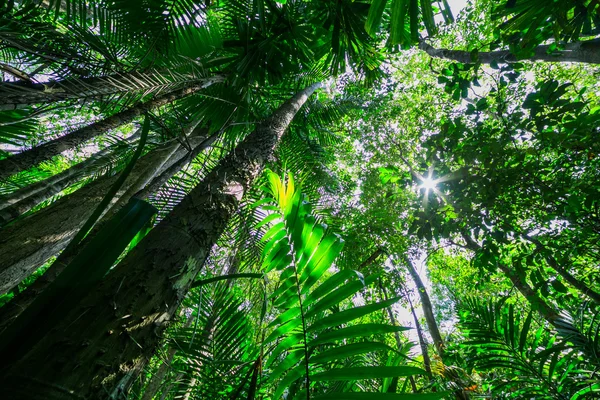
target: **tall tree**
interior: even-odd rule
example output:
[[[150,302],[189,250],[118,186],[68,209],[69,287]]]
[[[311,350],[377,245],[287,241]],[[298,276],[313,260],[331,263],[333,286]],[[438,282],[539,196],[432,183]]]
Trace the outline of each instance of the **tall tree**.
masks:
[[[208,78],[201,82],[173,92],[165,94],[138,104],[104,119],[96,122],[48,142],[10,157],[0,160],[0,180],[5,179],[21,171],[26,170],[61,153],[66,150],[79,146],[94,137],[105,133],[131,121],[146,112],[185,97],[193,94],[223,80],[222,75]]]
[[[141,369],[160,341],[159,335],[175,312],[216,241],[250,185],[261,171],[294,116],[307,99],[321,84],[315,84],[305,89],[286,102],[269,118],[264,121],[228,156],[138,245],[79,306],[87,310],[82,317],[77,306],[56,329],[56,334],[45,337],[7,371],[5,376],[18,377],[24,373],[38,382],[52,382],[52,389],[42,384],[36,387],[29,386],[25,394],[21,385],[12,385],[7,391],[14,399],[25,398],[36,392],[45,394],[49,399],[59,398],[65,387],[89,398],[104,398],[108,395],[116,395],[129,387],[131,380]],[[68,344],[70,355],[69,361],[55,357],[54,350],[58,342]],[[113,298],[111,305],[100,300],[107,295]],[[48,360],[41,369],[38,361],[42,359]],[[73,365],[79,365],[76,374],[72,373]],[[82,341],[90,345],[81,348]]]
[[[159,168],[162,172],[139,190],[140,184],[149,181],[149,172],[153,176],[157,174],[149,167],[145,173],[137,179],[135,184],[131,184],[119,198],[114,201],[105,214],[96,224],[93,229],[80,244],[73,247],[69,251],[65,250],[60,253],[52,264],[34,283],[18,294],[0,309],[0,333],[31,304],[58,276],[75,258],[95,236],[105,223],[117,213],[122,206],[133,198],[147,200],[149,196],[155,193],[184,166],[213,144],[219,136],[219,131],[204,140],[190,152],[181,156],[176,162],[166,162],[164,167]],[[189,141],[195,143],[194,136]],[[174,159],[178,157],[176,151]],[[173,164],[167,168],[167,164]]]
[[[427,324],[427,326],[439,356],[443,359],[445,352],[445,345],[443,340],[433,311],[433,307],[427,290],[415,268],[411,260],[407,258],[406,262],[406,266],[412,279],[416,286],[420,298],[423,311]]]
[[[4,260],[0,269],[0,287],[3,294],[38,268],[48,259],[62,250],[90,215],[95,207],[118,177],[105,175],[45,208],[0,230],[0,257]],[[178,142],[172,141],[150,152],[140,159],[111,204],[115,202],[127,191],[132,188],[136,191],[143,189],[152,179],[150,175],[160,174],[179,160],[187,156],[188,150]],[[202,141],[202,138],[195,137],[196,143]],[[146,179],[140,180],[143,175]]]

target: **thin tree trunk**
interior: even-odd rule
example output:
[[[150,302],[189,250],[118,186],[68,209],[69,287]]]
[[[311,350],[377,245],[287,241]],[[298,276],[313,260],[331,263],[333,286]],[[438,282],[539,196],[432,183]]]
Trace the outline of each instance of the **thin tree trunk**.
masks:
[[[44,180],[30,185],[5,196],[0,197],[0,226],[5,225],[36,206],[45,201],[81,180],[83,176],[88,175],[104,165],[109,164],[114,157],[115,148],[119,145],[110,146],[94,154],[89,158],[73,166],[62,172],[52,176]],[[125,141],[130,144],[135,142],[140,136],[141,130],[138,130]]]
[[[64,269],[77,255],[82,248],[86,246],[95,235],[100,227],[115,214],[119,210],[112,207],[93,229],[79,246],[77,246],[71,254],[61,253],[51,267],[28,288],[14,297],[9,303],[0,308],[0,333],[24,310],[29,306],[41,292],[52,283],[55,279]],[[179,157],[177,161],[167,168],[149,183],[141,190],[136,193],[133,197],[144,200],[154,193],[189,161],[194,159],[201,151],[211,146],[220,133],[215,133],[196,146],[190,155],[182,154],[181,150],[175,153],[173,157],[175,159]],[[198,138],[190,138],[191,143],[195,143]],[[137,185],[132,185],[131,188],[138,187]],[[124,199],[126,195],[120,197]]]
[[[34,83],[25,81],[7,82],[0,82],[0,111],[11,110],[38,103],[48,104],[65,100],[84,99],[96,99],[120,93],[151,92],[162,92],[167,91],[171,92],[182,87],[194,85],[200,80],[192,76],[188,77],[180,74],[173,74],[179,81],[172,81],[173,76],[169,73],[151,70],[143,73],[137,72],[100,77],[86,78],[74,78],[43,83]]]
[[[420,298],[428,328],[439,356],[443,359],[444,357],[444,343],[433,312],[433,308],[427,291],[421,279],[413,265],[411,260],[407,256],[406,260],[407,268],[417,288]]]
[[[397,323],[394,315],[391,306],[387,306],[386,309],[389,318],[392,325],[397,326]],[[382,283],[381,278],[378,279],[378,283],[381,293],[381,295],[384,301],[387,301],[388,299],[387,293]],[[402,346],[402,342],[400,338],[400,333],[398,332],[394,332],[397,345],[397,346],[399,350]]]
[[[183,169],[183,167],[193,160],[204,150],[212,146],[220,136],[220,132],[217,132],[204,140],[199,144],[185,157],[181,158],[170,167],[166,169],[160,174],[154,178],[151,182],[133,196],[142,199],[147,199],[151,194],[155,193],[165,184],[178,172]]]
[[[136,105],[132,107],[58,138],[0,161],[0,181],[20,172],[28,169],[61,153],[66,150],[76,147],[95,137],[129,122],[146,112],[190,95],[223,80],[223,76],[214,76],[192,86],[169,93]]]
[[[361,263],[359,267],[358,266],[358,271],[361,271],[366,267],[370,265],[377,260],[377,258],[383,254],[385,254],[385,250],[383,247],[379,247],[371,256]]]
[[[588,297],[597,304],[600,304],[600,293],[595,291],[584,282],[574,276],[558,263],[551,253],[548,252],[546,246],[537,239],[526,235],[521,235],[527,240],[534,244],[539,251],[543,254],[549,266],[553,269],[566,281],[572,286]]]
[[[415,325],[423,357],[424,365],[425,369],[430,377],[432,373],[431,368],[431,360],[429,356],[427,344],[424,337],[422,328],[415,311],[410,297],[407,292],[406,295],[409,303],[410,309]]]
[[[596,39],[592,40],[565,44],[565,50],[548,52],[551,51],[550,45],[541,45],[535,48],[533,56],[523,59],[525,60],[551,62],[574,62],[581,63],[600,64],[600,40]],[[419,48],[424,51],[432,57],[445,59],[465,63],[472,63],[477,62],[488,64],[494,61],[501,63],[508,63],[515,62],[520,60],[507,50],[494,51],[490,52],[478,52],[476,56],[472,55],[469,51],[442,49],[437,49],[424,42],[419,42]]]
[[[69,390],[86,399],[105,399],[126,392],[129,384],[121,379],[141,370],[158,345],[165,327],[176,311],[215,243],[225,229],[230,218],[238,207],[243,195],[272,156],[274,148],[299,109],[319,85],[316,84],[302,91],[281,106],[271,117],[264,121],[231,153],[222,160],[205,179],[114,268],[97,288],[72,309],[58,326],[50,332],[14,365],[10,366],[2,374],[4,394],[14,400],[34,398],[43,393],[45,400],[64,399]]]
[[[0,230],[0,293],[4,293],[32,273],[48,259],[62,250],[90,215],[117,178],[117,176],[104,176],[73,193],[58,200],[50,206],[39,211]],[[178,143],[169,143],[147,154],[138,161],[130,175],[111,204],[118,200],[132,185],[136,185],[136,191],[141,189],[149,182],[138,182],[138,178],[148,169],[159,174],[171,166],[173,162],[187,155],[187,150]],[[175,150],[178,156],[165,165],[165,161],[172,155]]]
[[[518,273],[502,263],[498,263],[497,266],[510,280],[518,291],[524,296],[534,310],[538,311],[543,318],[554,327],[558,327],[559,313],[544,301],[537,293]],[[462,232],[462,236],[466,243],[467,248],[476,253],[482,249],[480,245],[476,242],[466,233]]]

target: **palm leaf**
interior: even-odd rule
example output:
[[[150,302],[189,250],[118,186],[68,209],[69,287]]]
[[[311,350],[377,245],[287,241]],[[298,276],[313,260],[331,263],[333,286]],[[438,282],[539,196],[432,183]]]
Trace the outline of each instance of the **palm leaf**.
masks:
[[[344,366],[345,362],[371,353],[392,351],[385,344],[370,340],[374,333],[391,332],[406,329],[384,325],[376,326],[361,323],[361,318],[395,303],[396,299],[331,313],[331,309],[338,310],[342,308],[343,301],[356,294],[373,279],[348,270],[335,273],[329,272],[344,243],[337,235],[332,234],[311,215],[311,209],[291,177],[284,183],[275,173],[268,173],[270,197],[254,206],[271,211],[267,224],[271,227],[264,236],[263,267],[267,273],[279,272],[279,287],[271,294],[271,300],[279,315],[269,323],[264,344],[274,346],[265,361],[265,369],[268,373],[267,380],[275,385],[274,398],[279,398],[286,392],[288,398],[309,398],[337,385],[336,381],[370,381],[388,377],[408,376],[424,373],[421,369],[409,366]],[[383,398],[381,393],[370,392],[369,398]],[[436,394],[431,398],[441,398],[444,394]],[[339,342],[347,344],[340,347]]]

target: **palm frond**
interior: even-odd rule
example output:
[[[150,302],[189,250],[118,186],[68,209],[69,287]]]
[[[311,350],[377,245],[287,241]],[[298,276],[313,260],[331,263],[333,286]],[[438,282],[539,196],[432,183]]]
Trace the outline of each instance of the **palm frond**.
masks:
[[[528,398],[545,399],[568,398],[587,386],[581,375],[582,371],[577,356],[566,342],[558,340],[543,327],[535,328],[532,311],[527,312],[523,319],[518,317],[520,313],[513,304],[505,304],[505,300],[498,301],[492,300],[486,302],[471,298],[461,303],[460,323],[465,330],[468,339],[463,345],[469,352],[471,361],[477,369],[482,371],[495,370],[505,371],[492,381],[493,390],[500,391],[513,398]]]
[[[361,324],[361,318],[395,303],[398,298],[358,307],[344,308],[342,303],[365,287],[377,277],[365,278],[355,271],[345,270],[332,274],[328,273],[344,242],[336,235],[331,234],[312,216],[310,207],[290,177],[286,184],[272,172],[269,177],[271,196],[254,205],[273,212],[260,223],[271,227],[262,239],[266,242],[263,252],[263,268],[268,273],[279,272],[279,285],[270,297],[277,314],[267,327],[268,334],[263,345],[273,347],[265,361],[267,381],[275,385],[273,398],[280,398],[285,392],[287,398],[327,398],[341,394],[327,394],[335,388],[339,388],[336,382],[363,381],[391,377],[403,377],[424,373],[421,369],[409,366],[371,365],[367,367],[346,364],[345,361],[374,352],[394,352],[384,343],[370,340],[373,334],[403,331],[408,328],[377,324]],[[383,394],[368,390],[356,398],[377,398]],[[444,394],[427,395],[431,398],[442,398]],[[360,386],[351,385],[353,392]]]

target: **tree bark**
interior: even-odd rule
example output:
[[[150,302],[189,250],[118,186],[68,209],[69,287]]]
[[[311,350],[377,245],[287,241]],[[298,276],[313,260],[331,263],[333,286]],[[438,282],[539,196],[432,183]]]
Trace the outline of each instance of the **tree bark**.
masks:
[[[391,306],[387,306],[386,309],[389,318],[391,323],[393,326],[397,326],[397,323]],[[381,293],[381,295],[384,301],[387,301],[388,299],[387,293],[382,283],[381,278],[378,279],[378,283]],[[396,331],[395,333],[394,331],[397,346],[399,350],[402,346],[402,342],[400,337],[400,333]]]
[[[488,52],[477,52],[474,60],[470,51],[443,49],[437,49],[424,42],[419,42],[419,48],[424,51],[432,57],[456,61],[466,64],[477,62],[485,64],[489,64],[494,61],[501,63],[510,63],[522,60],[553,62],[574,62],[581,63],[600,64],[600,40],[596,39],[592,40],[565,44],[565,49],[560,51],[554,51],[549,54],[550,49],[550,45],[541,45],[534,49],[534,55],[528,58],[523,58],[519,59],[508,50],[504,50]]]
[[[444,343],[435,318],[432,305],[426,289],[421,279],[413,265],[410,259],[406,258],[406,262],[407,268],[417,288],[420,298],[428,328],[439,356],[443,359],[444,357]]]
[[[143,73],[137,72],[90,78],[75,78],[44,83],[34,83],[30,81],[0,82],[0,111],[11,110],[38,103],[48,104],[65,100],[96,99],[121,93],[152,92],[160,93],[166,90],[171,92],[184,86],[191,86],[198,82],[198,78],[192,76],[188,77],[180,74],[173,74],[179,81],[173,81],[169,73],[151,70]]]
[[[222,76],[217,75],[206,79],[200,83],[166,94],[159,96],[154,99],[143,102],[132,107],[58,138],[0,161],[0,181],[5,179],[17,173],[28,169],[61,153],[66,150],[76,147],[95,137],[129,122],[146,112],[185,97],[224,80]]]
[[[36,206],[81,180],[83,176],[88,175],[102,166],[110,163],[114,156],[115,146],[110,146],[94,154],[89,158],[73,166],[62,172],[52,176],[44,180],[30,185],[5,196],[0,196],[0,226],[5,225]],[[141,131],[138,128],[137,132],[126,139],[126,143],[132,143],[139,139]]]
[[[42,398],[50,400],[67,398],[67,391],[87,399],[117,398],[128,390],[129,382],[124,379],[140,371],[156,349],[162,332],[176,311],[212,248],[240,203],[243,195],[272,156],[274,148],[299,109],[319,85],[316,84],[300,92],[280,107],[271,117],[264,121],[208,174],[205,179],[114,268],[97,288],[84,299],[50,332],[15,364],[5,369],[2,375],[4,394],[13,400]]]
[[[50,206],[39,211],[0,230],[0,293],[4,293],[32,273],[48,259],[62,250],[91,214],[104,195],[118,177],[116,176],[104,176],[73,193],[58,200]],[[115,202],[131,187],[135,185],[136,191],[141,189],[149,182],[142,182],[138,179],[149,169],[157,174],[161,173],[179,159],[187,155],[187,150],[178,143],[170,142],[142,157],[136,164],[131,174],[125,182],[111,204]],[[170,157],[175,153],[176,157]]]
[[[22,292],[18,294],[8,303],[0,308],[0,333],[31,304],[42,291],[51,284],[54,280],[71,262],[76,257],[79,252],[95,235],[100,227],[118,211],[114,205],[99,222],[83,241],[69,254],[61,253],[56,260],[41,277],[40,277],[29,287]],[[215,133],[196,146],[191,153],[182,155],[181,150],[172,155],[173,159],[179,158],[176,162],[172,163],[167,160],[167,164],[173,164],[169,167],[165,166],[164,171],[146,185],[133,196],[142,199],[147,199],[150,195],[154,193],[189,161],[194,159],[201,151],[211,146],[220,133]],[[200,139],[192,137],[188,140],[193,143]],[[129,201],[129,197],[122,194],[121,199]],[[130,188],[138,188],[138,185],[131,185]]]

